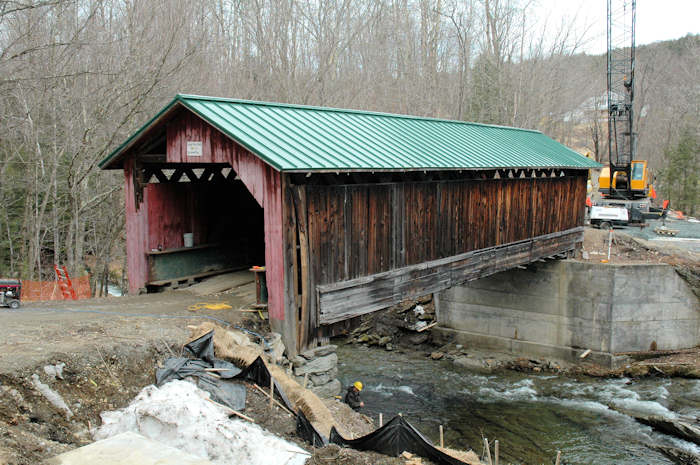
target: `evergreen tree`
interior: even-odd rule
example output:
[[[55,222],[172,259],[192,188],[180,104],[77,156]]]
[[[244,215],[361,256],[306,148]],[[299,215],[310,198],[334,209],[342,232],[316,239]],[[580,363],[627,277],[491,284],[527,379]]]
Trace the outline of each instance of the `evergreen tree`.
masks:
[[[665,151],[666,166],[662,171],[661,176],[665,192],[673,208],[683,211],[688,215],[695,215],[700,213],[700,145],[697,133],[687,127],[682,133],[678,143]]]

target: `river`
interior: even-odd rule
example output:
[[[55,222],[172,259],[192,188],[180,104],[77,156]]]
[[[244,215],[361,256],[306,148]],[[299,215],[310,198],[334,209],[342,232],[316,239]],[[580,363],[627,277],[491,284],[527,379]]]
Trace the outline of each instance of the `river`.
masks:
[[[388,352],[382,349],[342,345],[338,347],[340,381],[346,386],[359,379],[364,383],[362,396],[366,406],[363,412],[376,420],[381,411],[385,421],[400,413],[434,443],[438,443],[439,425],[443,424],[446,446],[461,449],[471,448],[481,455],[484,436],[491,441],[499,439],[502,463],[553,464],[557,450],[562,450],[562,464],[673,464],[668,458],[651,448],[649,444],[664,444],[700,454],[699,446],[658,433],[610,407],[647,414],[700,417],[700,380],[653,378],[639,380],[583,378],[505,371],[494,374],[481,374],[458,367],[448,360],[433,361],[417,353]]]

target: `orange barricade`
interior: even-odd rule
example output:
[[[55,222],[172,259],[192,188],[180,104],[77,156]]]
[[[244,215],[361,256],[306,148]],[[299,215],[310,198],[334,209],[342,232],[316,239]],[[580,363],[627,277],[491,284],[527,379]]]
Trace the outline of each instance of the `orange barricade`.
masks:
[[[29,302],[34,301],[59,300],[65,300],[58,285],[58,281],[28,281],[22,280],[22,285],[21,300]],[[71,281],[76,293],[77,299],[84,299],[92,297],[90,285],[89,274],[78,278],[75,278]]]

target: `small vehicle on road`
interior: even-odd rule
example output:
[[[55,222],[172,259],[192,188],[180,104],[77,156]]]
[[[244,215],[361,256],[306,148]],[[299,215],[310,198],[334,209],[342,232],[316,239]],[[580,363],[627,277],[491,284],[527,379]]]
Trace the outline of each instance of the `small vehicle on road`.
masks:
[[[0,307],[9,307],[13,309],[16,309],[20,307],[20,300],[22,284],[20,280],[12,279],[0,279]]]

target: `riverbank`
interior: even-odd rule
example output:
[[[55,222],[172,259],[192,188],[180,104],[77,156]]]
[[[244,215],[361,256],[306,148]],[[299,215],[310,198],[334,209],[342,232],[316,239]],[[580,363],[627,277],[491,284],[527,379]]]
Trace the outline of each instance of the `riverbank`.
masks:
[[[512,370],[522,372],[562,374],[573,376],[580,375],[615,378],[626,377],[673,377],[700,379],[700,347],[677,350],[641,352],[614,354],[621,361],[618,368],[605,367],[589,361],[585,350],[574,363],[562,360],[520,356],[456,343],[453,338],[436,337],[431,330],[436,323],[436,310],[432,295],[416,299],[407,300],[388,309],[362,316],[359,325],[339,340],[349,344],[380,348],[389,351],[412,352],[434,360],[449,360],[459,367],[473,370],[482,373],[492,373],[501,370]]]
[[[694,379],[654,377],[592,377],[579,373],[502,369],[487,372],[455,364],[448,351],[439,361],[429,356],[436,351],[414,350],[400,345],[389,351],[373,346],[346,345],[338,347],[340,380],[344,383],[359,379],[366,385],[363,395],[366,405],[365,413],[375,419],[381,414],[386,418],[400,412],[433,441],[438,440],[439,426],[443,426],[446,446],[459,448],[478,447],[486,436],[491,443],[499,439],[502,463],[552,463],[558,449],[562,451],[562,464],[613,463],[627,465],[645,464],[664,465],[678,463],[659,450],[698,458],[700,448],[690,442],[658,432],[636,420],[630,413],[634,412],[637,416],[652,415],[675,419],[696,419],[700,414],[700,381]]]
[[[179,292],[137,297],[42,304],[6,312],[7,325],[0,329],[0,335],[12,344],[4,353],[0,362],[0,464],[25,465],[40,463],[47,459],[90,443],[94,440],[93,432],[102,424],[102,413],[124,409],[146,387],[154,383],[156,369],[163,366],[169,358],[183,354],[183,346],[191,337],[190,330],[199,326],[202,321],[223,321],[265,335],[270,329],[257,313],[236,313],[235,309],[216,311],[204,309],[189,310],[201,297]],[[406,463],[406,459],[333,446],[313,449],[297,435],[295,416],[278,407],[270,408],[269,397],[247,381],[245,414],[258,425],[282,438],[295,443],[309,452],[309,463],[336,465],[355,463],[397,465]],[[376,428],[375,421],[352,410],[333,397],[322,401],[347,438],[362,436]],[[232,302],[233,296],[209,296],[209,303]],[[288,361],[278,369],[288,370]],[[430,465],[430,461],[422,459],[421,464]],[[251,336],[252,342],[259,342],[256,336]]]

